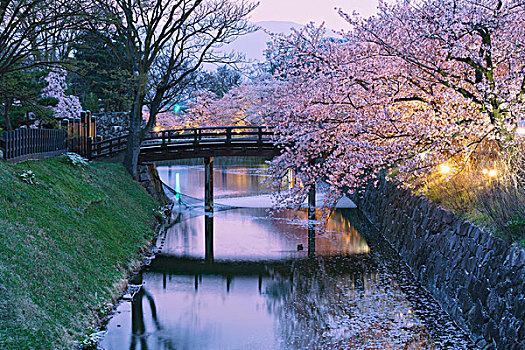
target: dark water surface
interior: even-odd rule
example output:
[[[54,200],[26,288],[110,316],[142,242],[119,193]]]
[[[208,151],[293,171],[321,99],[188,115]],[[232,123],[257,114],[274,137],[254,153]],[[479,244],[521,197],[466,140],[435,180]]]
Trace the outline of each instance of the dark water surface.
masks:
[[[315,236],[315,259],[308,259],[308,224],[305,211],[287,211],[270,214],[266,208],[233,208],[217,206],[214,216],[205,217],[202,212],[203,184],[203,166],[161,166],[159,173],[165,182],[182,193],[178,222],[159,241],[162,253],[135,279],[142,287],[131,302],[122,302],[108,326],[108,333],[99,345],[104,349],[407,349],[474,349],[462,332],[417,283],[387,244],[379,239],[373,230],[355,209],[335,210],[323,230],[317,229]],[[216,199],[262,194],[268,192],[264,186],[264,167],[250,166],[238,167],[217,167],[214,178]]]

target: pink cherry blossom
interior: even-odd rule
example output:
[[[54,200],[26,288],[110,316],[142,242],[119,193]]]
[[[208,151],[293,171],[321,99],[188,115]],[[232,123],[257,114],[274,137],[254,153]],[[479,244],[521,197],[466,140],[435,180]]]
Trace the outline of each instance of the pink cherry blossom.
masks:
[[[79,98],[73,95],[66,95],[65,91],[67,90],[66,76],[67,74],[65,70],[56,69],[58,70],[50,71],[45,80],[49,83],[42,91],[42,97],[52,97],[58,99],[58,104],[53,108],[54,116],[57,118],[71,118],[78,117],[82,109]]]

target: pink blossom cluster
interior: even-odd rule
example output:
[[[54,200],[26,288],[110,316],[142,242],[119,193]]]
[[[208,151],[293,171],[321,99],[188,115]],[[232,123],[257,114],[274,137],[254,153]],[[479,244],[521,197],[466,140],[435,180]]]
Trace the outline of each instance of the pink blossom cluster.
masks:
[[[58,104],[53,108],[54,116],[57,118],[71,118],[78,117],[82,109],[79,98],[73,95],[66,95],[67,86],[66,77],[67,74],[65,70],[57,69],[49,72],[48,76],[45,78],[48,84],[42,91],[42,97],[52,97],[58,99]]]
[[[272,122],[274,95],[278,88],[280,82],[275,79],[268,73],[261,73],[260,75],[233,88],[218,100],[211,91],[199,91],[196,95],[195,99],[190,105],[189,112],[186,116],[186,125],[190,127],[202,125],[213,126],[236,125],[261,125],[266,122]]]

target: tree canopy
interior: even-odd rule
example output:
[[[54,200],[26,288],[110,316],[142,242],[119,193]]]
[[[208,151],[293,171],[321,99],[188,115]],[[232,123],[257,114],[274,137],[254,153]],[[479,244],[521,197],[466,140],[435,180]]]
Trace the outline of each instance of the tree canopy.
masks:
[[[271,124],[276,126],[277,141],[285,147],[285,152],[273,161],[271,169],[276,186],[280,186],[282,177],[290,170],[295,171],[301,185],[293,189],[294,198],[302,200],[312,186],[321,179],[332,187],[333,201],[346,190],[358,187],[385,169],[394,169],[399,179],[406,180],[404,184],[414,184],[439,165],[448,163],[467,164],[485,141],[495,142],[501,150],[515,147],[519,141],[515,135],[517,122],[525,117],[525,2],[518,0],[503,1],[495,0],[472,1],[468,0],[425,0],[411,1],[380,1],[377,15],[368,18],[340,13],[349,23],[349,29],[336,39],[321,26],[309,25],[288,35],[275,35],[267,51],[270,70],[276,80],[275,89],[264,105]]]

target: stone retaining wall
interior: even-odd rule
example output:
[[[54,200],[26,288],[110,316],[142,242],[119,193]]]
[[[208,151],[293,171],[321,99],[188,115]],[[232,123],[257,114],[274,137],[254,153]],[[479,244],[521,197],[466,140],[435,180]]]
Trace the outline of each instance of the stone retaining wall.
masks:
[[[147,165],[139,165],[138,170],[139,179],[139,183],[147,190],[150,195],[162,204],[165,205],[169,203],[169,199],[164,191],[162,182],[159,175],[155,164],[149,164]]]
[[[413,273],[434,296],[442,306],[456,321],[460,327],[470,331],[474,340],[483,349],[525,350],[525,251],[502,240],[458,217],[421,196],[413,195],[410,191],[398,188],[392,182],[383,180],[374,187],[368,189],[360,200],[358,206],[394,247],[411,268]]]
[[[129,112],[109,112],[103,113],[94,114],[97,118],[97,135],[101,136],[105,139],[110,138],[121,136],[127,133],[129,128]]]

